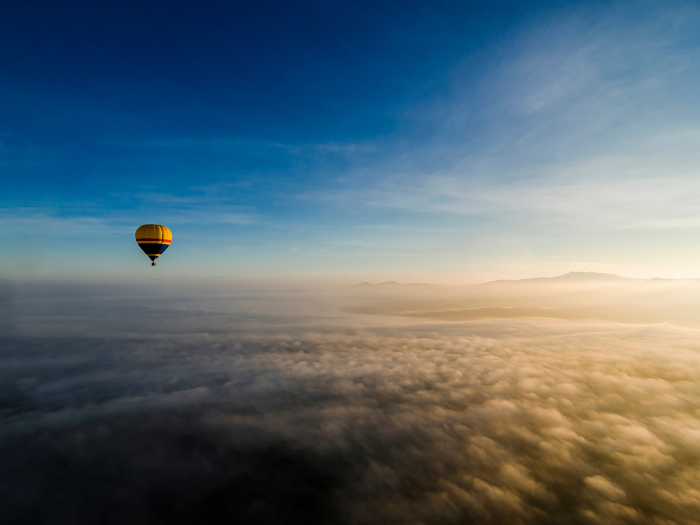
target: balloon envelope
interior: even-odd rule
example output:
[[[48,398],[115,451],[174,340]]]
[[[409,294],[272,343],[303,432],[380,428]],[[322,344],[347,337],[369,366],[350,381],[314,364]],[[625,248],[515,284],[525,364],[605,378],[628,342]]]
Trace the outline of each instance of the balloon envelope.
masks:
[[[167,249],[171,242],[172,238],[172,233],[166,226],[154,224],[147,224],[141,226],[136,230],[135,235],[136,241],[145,254],[153,261],[157,258]]]

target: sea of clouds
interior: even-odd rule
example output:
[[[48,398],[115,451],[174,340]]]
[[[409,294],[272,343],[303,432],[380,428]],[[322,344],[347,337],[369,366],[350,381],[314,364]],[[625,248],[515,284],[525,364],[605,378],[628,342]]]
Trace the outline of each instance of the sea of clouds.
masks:
[[[305,298],[244,297],[153,302],[122,297],[4,298],[6,329],[0,337],[0,513],[5,523],[86,523],[393,524],[700,524],[700,331],[663,324],[644,325],[516,319],[445,323],[388,320],[363,322],[362,317],[301,308]]]

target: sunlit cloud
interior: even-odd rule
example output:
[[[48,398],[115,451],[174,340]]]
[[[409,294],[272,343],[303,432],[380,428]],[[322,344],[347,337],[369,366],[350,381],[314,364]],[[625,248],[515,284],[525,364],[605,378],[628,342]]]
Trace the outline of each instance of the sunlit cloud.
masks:
[[[31,511],[61,518],[94,501],[96,513],[104,512],[117,497],[137,519],[146,511],[137,502],[150,501],[157,487],[166,487],[185,513],[210,508],[224,513],[250,512],[252,501],[234,495],[246,484],[271,517],[288,511],[288,496],[311,492],[315,502],[329,502],[323,509],[306,506],[311,521],[378,523],[423,522],[500,524],[543,520],[611,523],[625,519],[693,523],[700,507],[697,490],[699,384],[700,368],[696,331],[665,325],[634,326],[610,323],[519,320],[486,320],[472,323],[373,326],[368,320],[341,319],[304,295],[256,297],[244,294],[238,299],[177,299],[172,306],[143,292],[143,299],[101,301],[97,295],[76,295],[72,301],[76,317],[44,313],[40,338],[26,329],[31,302],[17,304],[15,338],[7,341],[12,357],[0,372],[20,377],[8,392],[12,400],[0,437],[18,452],[3,459],[4,473],[25,472],[25,455],[32,469],[9,488],[9,511],[20,517]],[[72,465],[71,478],[55,485],[50,469],[35,470],[38,463],[65,461]],[[111,490],[86,493],[79,481],[92,465],[102,465],[91,487],[109,481]],[[35,498],[30,506],[20,496],[30,482],[35,494],[72,494],[62,499]],[[148,310],[162,322],[159,334],[150,334],[141,317]],[[246,318],[237,313],[253,306],[270,314]],[[213,497],[219,491],[232,491],[225,510]],[[249,461],[258,466],[258,476],[251,478]],[[85,323],[109,315],[109,323]],[[75,339],[68,350],[63,342],[68,335]],[[203,480],[193,490],[192,479]]]

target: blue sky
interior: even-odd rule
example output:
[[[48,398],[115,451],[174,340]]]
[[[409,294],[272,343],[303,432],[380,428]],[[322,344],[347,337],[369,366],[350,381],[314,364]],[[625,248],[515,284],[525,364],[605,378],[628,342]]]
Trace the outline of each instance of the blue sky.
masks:
[[[4,2],[0,19],[0,219],[0,278],[138,279],[155,274],[132,238],[140,223],[166,223],[175,239],[156,270],[164,278],[204,277],[389,279],[452,282],[561,273],[572,270],[610,271],[633,276],[700,277],[700,230],[699,123],[700,10],[696,4],[679,2],[307,2],[113,2]]]

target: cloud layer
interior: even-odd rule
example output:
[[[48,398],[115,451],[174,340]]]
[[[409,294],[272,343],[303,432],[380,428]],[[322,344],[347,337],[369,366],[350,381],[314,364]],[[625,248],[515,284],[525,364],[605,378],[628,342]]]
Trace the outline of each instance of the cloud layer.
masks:
[[[33,336],[21,331],[2,341],[2,404],[0,510],[13,523],[279,523],[420,524],[609,523],[692,524],[700,513],[700,351],[696,331],[663,325],[635,326],[505,320],[358,328],[337,320],[312,327],[270,319],[264,329],[244,330],[241,325],[213,326],[206,316],[200,322],[201,330],[129,331],[98,337],[91,331]],[[112,310],[111,323],[118,324],[121,314]],[[140,312],[140,317],[159,319],[158,314]],[[195,308],[181,312],[197,319]]]

